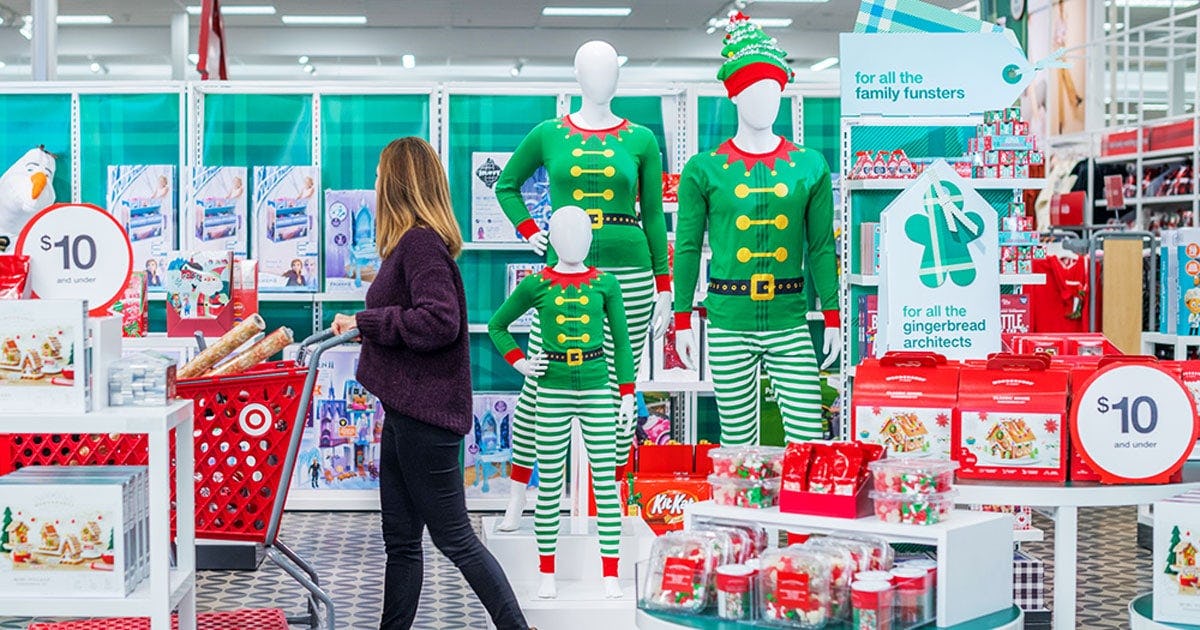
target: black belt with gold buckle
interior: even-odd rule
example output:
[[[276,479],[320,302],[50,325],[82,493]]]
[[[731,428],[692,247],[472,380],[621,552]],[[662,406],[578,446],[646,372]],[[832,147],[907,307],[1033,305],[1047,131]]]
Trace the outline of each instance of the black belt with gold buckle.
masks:
[[[738,296],[750,296],[753,301],[767,301],[773,299],[775,295],[802,293],[804,286],[804,278],[776,278],[771,274],[753,274],[750,279],[732,280],[710,279],[707,293],[715,295]]]
[[[640,220],[635,215],[621,214],[614,214],[606,213],[598,209],[586,210],[592,220],[592,225],[593,229],[598,229],[606,225],[618,225],[640,227]]]
[[[576,366],[582,364],[583,362],[600,358],[604,356],[604,352],[602,348],[598,348],[590,351],[584,351],[580,349],[570,349],[563,353],[557,352],[545,352],[547,359],[552,361],[565,363],[570,366]]]

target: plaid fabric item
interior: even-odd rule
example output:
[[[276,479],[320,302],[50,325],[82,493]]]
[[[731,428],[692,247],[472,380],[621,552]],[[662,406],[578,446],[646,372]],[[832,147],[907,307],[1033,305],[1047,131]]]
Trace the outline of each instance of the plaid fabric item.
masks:
[[[71,157],[69,153],[71,145],[70,129],[71,111],[71,98],[69,94],[0,94],[0,174],[31,149],[41,145],[58,156],[53,184],[57,202],[71,202]],[[106,177],[106,169],[101,169],[100,177]]]
[[[917,0],[863,0],[856,21],[854,31],[859,33],[902,32],[1004,32],[1003,26],[983,21]]]
[[[105,165],[162,164],[177,164],[179,160],[180,127],[181,118],[179,93],[157,93],[153,94],[81,94],[79,98],[81,139],[80,150],[81,163]],[[81,201],[104,207],[107,203],[107,171],[103,168],[88,168],[81,172]],[[183,180],[177,179],[177,188]]]
[[[407,136],[429,138],[430,96],[425,94],[391,95],[321,95],[321,142],[322,188],[337,190],[373,189],[376,168],[381,150],[394,139]]]
[[[699,96],[697,106],[698,120],[697,151],[711,151],[736,133],[738,121],[736,107],[726,96]],[[778,134],[790,139],[795,138],[791,110],[793,103],[790,97],[782,99],[774,128]]]
[[[836,173],[840,172],[840,131],[841,114],[839,98],[805,97],[803,113],[804,146],[809,149],[819,151],[825,158],[832,172]]]
[[[203,166],[263,166],[267,165],[304,166],[312,164],[312,97],[308,94],[283,95],[269,94],[208,94],[204,96],[203,145]]]
[[[1041,561],[1019,551],[1014,551],[1013,574],[1013,598],[1016,605],[1027,611],[1036,611],[1045,610],[1044,566]]]

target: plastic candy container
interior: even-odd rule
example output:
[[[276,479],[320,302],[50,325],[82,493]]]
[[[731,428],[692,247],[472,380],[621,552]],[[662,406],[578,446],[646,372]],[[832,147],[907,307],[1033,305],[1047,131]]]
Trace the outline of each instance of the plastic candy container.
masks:
[[[893,626],[893,600],[894,592],[893,588],[888,582],[878,581],[855,581],[851,588],[851,602],[852,610],[851,627],[855,630],[890,630]]]
[[[709,482],[712,487],[712,493],[714,502],[721,505],[756,508],[765,508],[777,505],[780,485],[780,478],[754,479],[743,479],[724,477],[714,474],[709,476]]]
[[[950,491],[953,481],[953,474],[958,465],[952,461],[922,461],[914,459],[884,459],[867,464],[874,477],[874,487],[875,491],[908,494],[926,494]]]
[[[740,564],[718,566],[716,573],[717,614],[721,619],[734,620],[751,620],[754,616],[756,596],[756,569]]]
[[[767,545],[767,534],[765,528],[751,525],[717,524],[706,523],[692,529],[696,531],[709,531],[724,534],[728,537],[730,544],[730,552],[728,560],[733,563],[740,564],[758,557]]]
[[[929,494],[906,494],[874,491],[870,493],[874,503],[876,516],[881,520],[888,522],[921,525],[931,525],[941,522],[951,513],[954,504],[952,492]]]
[[[849,616],[850,602],[850,586],[856,573],[857,565],[849,546],[837,543],[819,544],[818,539],[794,547],[823,555],[831,567],[831,618],[836,619],[844,619]]]
[[[722,478],[751,480],[775,478],[781,476],[784,453],[784,449],[778,447],[740,446],[738,447],[723,447],[712,449],[709,453],[713,462],[713,475]]]
[[[729,553],[729,542],[727,536],[713,532],[672,531],[665,534],[654,541],[651,552],[650,565],[643,584],[641,604],[648,608],[684,612],[699,612],[705,608],[713,597],[712,589],[713,577],[716,567],[726,562],[725,555]]]
[[[934,618],[936,614],[934,606],[934,586],[932,578],[926,570],[918,568],[901,567],[893,571],[897,593],[896,614],[898,621],[903,624],[912,624],[923,623]]]
[[[762,558],[759,618],[766,625],[811,629],[822,629],[830,619],[832,603],[831,590],[831,570],[825,555],[792,547],[770,552]]]
[[[891,569],[894,561],[894,551],[886,539],[866,534],[841,533],[837,536],[817,538],[808,541],[820,544],[840,544],[850,548],[855,558],[859,571],[887,571]]]

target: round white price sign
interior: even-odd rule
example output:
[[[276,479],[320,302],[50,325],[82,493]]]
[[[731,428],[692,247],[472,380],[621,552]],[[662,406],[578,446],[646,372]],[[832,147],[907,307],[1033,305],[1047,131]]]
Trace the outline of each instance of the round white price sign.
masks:
[[[1071,414],[1071,436],[1083,460],[1091,466],[1105,482],[1144,483],[1164,482],[1183,465],[1197,439],[1196,407],[1191,395],[1179,379],[1152,364],[1125,364],[1106,365],[1074,390],[1076,401]]]
[[[108,309],[123,293],[131,276],[133,260],[132,247],[126,232],[116,219],[99,207],[87,204],[57,204],[44,209],[27,222],[17,241],[15,253],[28,256],[30,260],[29,283],[33,297],[47,299],[86,299],[92,316],[106,315]]]

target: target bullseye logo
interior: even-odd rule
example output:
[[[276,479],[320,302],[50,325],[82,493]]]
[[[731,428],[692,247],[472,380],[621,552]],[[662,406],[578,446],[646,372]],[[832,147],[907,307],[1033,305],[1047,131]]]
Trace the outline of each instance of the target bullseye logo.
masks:
[[[270,428],[272,421],[270,410],[266,406],[256,403],[252,403],[245,406],[240,413],[239,418],[239,424],[242,430],[248,435],[254,437],[260,436],[266,433]]]

